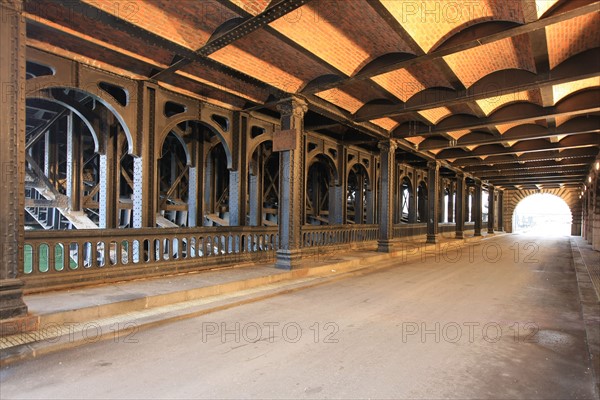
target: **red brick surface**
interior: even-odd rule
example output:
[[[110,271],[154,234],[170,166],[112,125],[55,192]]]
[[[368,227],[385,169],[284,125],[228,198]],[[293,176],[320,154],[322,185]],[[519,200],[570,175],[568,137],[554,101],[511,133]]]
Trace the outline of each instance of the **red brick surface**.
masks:
[[[86,0],[89,4],[118,16],[145,29],[158,34],[174,42],[194,50],[200,47],[207,42],[213,32],[224,22],[238,15],[213,0],[204,0],[200,1],[190,0],[179,0],[175,1],[163,0],[139,1],[95,0]]]
[[[286,44],[278,42],[276,38],[264,31],[256,31],[230,45],[210,55],[211,58],[286,91],[291,92],[297,91],[306,83],[320,76],[330,73],[328,69],[309,59],[299,51]]]
[[[211,59],[289,93],[299,93],[309,82],[326,75],[338,74],[342,78],[352,77],[369,63],[387,54],[433,52],[455,35],[467,29],[474,33],[478,24],[495,21],[524,24],[551,13],[556,0],[447,0],[381,0],[382,7],[364,0],[314,0],[269,24],[271,29],[257,29],[210,55]],[[467,88],[498,71],[518,69],[536,73],[536,61],[544,61],[544,49],[536,49],[535,60],[531,42],[535,35],[523,34],[482,45],[443,57],[450,70],[442,70],[440,60],[420,62],[363,80],[357,79],[317,93],[319,97],[353,114],[372,100],[407,102],[431,88],[453,88],[457,79]],[[61,50],[71,58],[102,68],[131,73],[141,80],[171,64],[176,55],[141,34],[134,37],[99,21],[97,15],[83,15],[81,6],[74,2],[26,1],[29,42],[39,47]],[[94,6],[185,48],[195,50],[203,46],[222,24],[240,16],[227,7],[229,1],[255,17],[275,2],[268,0],[151,0],[145,1],[83,0]],[[248,102],[263,103],[269,99],[269,91],[226,73],[191,62],[176,72],[162,76],[160,81],[214,102],[241,109]],[[543,105],[540,90],[530,90],[446,107],[437,107],[390,118],[382,117],[370,121],[383,128],[405,134],[418,125],[434,125],[453,114],[488,116],[511,103],[524,102]],[[552,69],[577,53],[597,47],[600,42],[600,23],[598,13],[590,13],[545,28],[549,65]],[[557,84],[544,97],[547,103],[556,103],[582,89],[600,86],[600,78]],[[444,136],[459,139],[470,130],[457,130]],[[502,134],[517,125],[508,123],[495,127]],[[569,116],[555,117],[557,125],[564,123]],[[418,145],[424,137],[411,137],[409,141]]]
[[[421,115],[433,124],[436,124],[443,119],[451,114],[450,108],[446,107],[439,107],[437,108],[419,111],[420,116]]]
[[[270,0],[227,0],[236,5],[252,15],[256,15],[264,11],[271,2]]]
[[[524,19],[520,0],[494,0],[460,1],[428,0],[414,1],[382,0],[383,5],[387,8],[417,42],[424,51],[428,52],[433,49],[455,33],[467,27],[483,21],[498,20],[512,21],[522,23]]]
[[[491,73],[500,70],[514,68],[535,72],[535,65],[528,36],[526,35],[521,35],[513,38],[509,38],[487,44],[454,54],[444,57],[445,60],[464,85],[468,87],[482,78]]]
[[[209,81],[223,87],[232,92],[245,94],[248,98],[254,101],[266,101],[269,95],[268,91],[249,84],[224,73],[195,64],[191,64],[181,69],[181,73],[189,74],[199,79]]]
[[[317,93],[317,96],[323,99],[335,104],[351,113],[355,113],[364,103],[350,94],[346,92],[336,88]]]
[[[419,92],[430,87],[440,87],[453,88],[448,81],[434,65],[424,65],[417,67],[410,67],[407,69],[403,69],[376,76],[372,79],[392,93],[401,100],[405,102]]]
[[[174,54],[156,46],[154,46],[138,38],[133,37],[103,24],[98,20],[97,15],[82,15],[79,8],[73,6],[68,3],[62,4],[58,2],[40,0],[38,1],[25,3],[25,10],[34,15],[34,19],[43,19],[48,20],[103,41],[115,45],[132,52],[141,54],[158,62],[163,63],[170,63],[174,56]],[[53,34],[45,33],[45,38],[49,40],[53,40]],[[65,46],[69,46],[69,41],[65,38],[62,42]],[[118,60],[108,60],[111,61],[118,62]],[[31,26],[27,29],[32,30]]]
[[[600,44],[600,16],[596,13],[582,16],[546,27],[546,32],[549,54],[550,67],[553,68],[570,57],[583,51],[596,47]]]
[[[563,99],[578,91],[586,89],[600,86],[600,77],[594,77],[571,82],[564,83],[562,84],[552,86],[553,100],[554,104],[558,103]]]
[[[376,12],[363,0],[318,0],[309,3],[292,13],[273,22],[271,26],[311,52],[329,63],[347,75],[353,75],[370,61],[384,54],[396,52],[411,52],[409,46],[403,42]]]
[[[530,91],[526,91],[512,94],[501,95],[480,100],[475,101],[486,115],[488,115],[507,105],[517,102],[530,102],[535,104],[542,105],[541,94],[540,96],[539,90],[534,90]]]

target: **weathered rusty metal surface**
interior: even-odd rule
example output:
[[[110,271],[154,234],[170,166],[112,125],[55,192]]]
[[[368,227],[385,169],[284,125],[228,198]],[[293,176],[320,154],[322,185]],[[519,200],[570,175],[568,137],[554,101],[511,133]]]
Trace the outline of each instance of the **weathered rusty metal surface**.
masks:
[[[296,149],[297,143],[296,137],[298,133],[295,129],[289,129],[285,130],[279,130],[274,132],[273,137],[273,151],[278,152],[287,151]]]

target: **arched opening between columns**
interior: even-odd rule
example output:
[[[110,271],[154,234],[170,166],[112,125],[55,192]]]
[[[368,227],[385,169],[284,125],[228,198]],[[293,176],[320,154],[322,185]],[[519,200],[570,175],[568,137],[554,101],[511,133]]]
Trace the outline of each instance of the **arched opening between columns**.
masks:
[[[204,190],[206,225],[228,225],[229,215],[229,188],[230,178],[229,171],[227,167],[227,156],[223,144],[219,142],[208,151],[205,166],[205,183]]]
[[[132,214],[134,191],[133,185],[134,167],[133,157],[129,154],[132,144],[128,129],[122,125],[122,119],[97,95],[74,88],[56,87],[41,90],[32,94],[26,101],[26,138],[25,221],[26,229],[84,229],[132,227]]]
[[[182,137],[171,131],[165,138],[162,145],[158,165],[159,212],[160,216],[171,222],[176,226],[188,226],[188,206],[190,182],[190,167],[191,161]]]
[[[213,127],[196,120],[175,121],[166,128],[157,149],[157,189],[158,194],[157,225],[163,227],[224,226],[229,225],[229,198],[230,160],[228,151],[223,139]]]
[[[353,224],[363,224],[368,223],[369,215],[372,215],[373,209],[373,198],[371,193],[369,176],[366,169],[363,165],[356,163],[350,170],[348,174],[346,199],[347,217],[347,222]]]
[[[333,189],[333,185],[337,176],[337,172],[331,159],[323,155],[317,155],[313,160],[309,167],[307,172],[306,191],[305,223],[315,225],[330,225],[330,210],[336,206],[331,204],[335,199],[330,193]]]
[[[415,195],[413,187],[409,177],[405,176],[399,181],[398,193],[396,197],[397,204],[396,204],[394,216],[394,224],[414,222],[415,215],[414,204],[414,197]]]
[[[249,226],[274,226],[278,224],[279,195],[279,154],[272,151],[272,140],[266,140],[258,145],[252,154],[248,176],[248,208],[247,218]]]

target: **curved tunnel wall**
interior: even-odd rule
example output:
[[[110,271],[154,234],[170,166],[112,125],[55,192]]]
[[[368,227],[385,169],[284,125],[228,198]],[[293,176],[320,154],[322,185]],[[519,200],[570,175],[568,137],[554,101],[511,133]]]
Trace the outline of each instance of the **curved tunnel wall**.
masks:
[[[541,189],[537,190],[533,189],[525,190],[506,190],[503,197],[504,219],[504,228],[506,232],[512,232],[513,221],[512,220],[515,209],[520,201],[531,195],[541,193],[545,193],[554,195],[564,200],[569,207],[572,214],[571,235],[581,235],[582,213],[581,203],[578,198],[578,190],[574,188],[563,188],[561,189]]]

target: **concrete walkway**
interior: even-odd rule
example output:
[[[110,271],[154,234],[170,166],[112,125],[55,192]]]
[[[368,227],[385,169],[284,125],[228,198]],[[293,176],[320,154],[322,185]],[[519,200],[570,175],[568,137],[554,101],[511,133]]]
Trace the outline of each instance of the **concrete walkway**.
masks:
[[[158,278],[144,279],[24,296],[29,308],[28,324],[38,328],[26,333],[18,333],[18,323],[3,321],[0,334],[0,365],[87,343],[87,332],[92,328],[100,340],[128,334],[133,326],[140,329],[171,321],[195,316],[319,284],[351,275],[373,267],[377,262],[393,258],[404,262],[433,252],[477,242],[487,237],[486,233],[481,237],[468,237],[464,240],[455,240],[452,233],[446,236],[440,235],[438,245],[426,245],[423,240],[396,243],[394,252],[387,254],[377,252],[376,248],[333,252],[324,249],[303,259],[301,267],[292,271],[285,271],[274,268],[273,260],[262,257],[263,264],[211,270]]]
[[[505,235],[474,243],[437,255],[425,252],[405,262],[398,258],[384,259],[374,263],[370,271],[250,303],[143,330],[132,330],[130,334],[8,365],[0,371],[0,398],[350,398],[597,399],[569,238],[534,238],[516,235]]]

